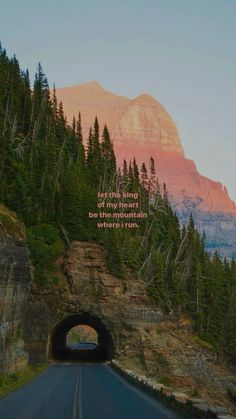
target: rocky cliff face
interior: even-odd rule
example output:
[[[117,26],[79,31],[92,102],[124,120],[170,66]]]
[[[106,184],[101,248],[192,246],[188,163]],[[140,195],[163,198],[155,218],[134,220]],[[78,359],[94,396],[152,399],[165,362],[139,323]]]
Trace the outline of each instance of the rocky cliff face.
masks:
[[[60,283],[56,286],[52,284],[42,290],[34,283],[31,291],[30,298],[26,308],[25,338],[26,346],[32,360],[39,362],[51,357],[53,351],[51,347],[54,327],[65,319],[69,321],[72,315],[84,316],[86,325],[86,316],[94,318],[96,328],[96,321],[101,322],[111,337],[114,356],[122,354],[136,358],[138,363],[142,356],[142,333],[139,328],[146,323],[161,321],[163,315],[150,301],[146,293],[145,284],[136,278],[131,273],[127,272],[126,279],[122,280],[110,273],[106,266],[104,253],[102,247],[92,242],[74,242],[60,268]],[[79,319],[73,326],[80,323]]]
[[[58,89],[57,94],[59,99],[63,102],[65,111],[69,121],[80,111],[82,116],[82,122],[85,137],[97,114],[101,126],[107,124],[112,136],[118,164],[122,165],[124,157],[127,161],[135,159],[140,166],[144,162],[148,163],[151,156],[155,159],[159,181],[166,184],[171,201],[179,213],[181,220],[185,220],[185,215],[191,207],[198,225],[207,232],[211,229],[211,235],[208,240],[211,244],[210,248],[219,247],[225,255],[231,255],[236,251],[235,242],[227,227],[232,223],[232,215],[234,226],[236,221],[236,204],[230,199],[226,187],[199,174],[193,161],[185,158],[183,149],[180,142],[178,131],[174,122],[162,105],[149,95],[141,95],[133,100],[115,95],[105,90],[97,82],[93,82],[68,88]],[[220,230],[217,219],[224,214],[225,222],[220,224]]]
[[[22,325],[25,307],[28,297],[30,285],[29,253],[26,246],[24,228],[16,218],[15,214],[7,210],[2,206],[0,206],[0,371],[7,372],[12,372],[25,366],[28,361],[28,355],[24,350],[24,343],[22,339]]]

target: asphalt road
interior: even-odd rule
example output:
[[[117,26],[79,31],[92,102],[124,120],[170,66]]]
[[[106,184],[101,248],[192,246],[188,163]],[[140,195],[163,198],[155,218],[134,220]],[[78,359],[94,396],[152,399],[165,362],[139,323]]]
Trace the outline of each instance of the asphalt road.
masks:
[[[95,343],[86,342],[82,342],[80,343],[76,343],[68,345],[68,346],[70,349],[83,350],[90,350],[92,351],[96,349],[97,348],[97,344]]]
[[[51,366],[38,377],[20,389],[0,400],[0,419],[180,419],[183,417],[177,414],[129,384],[109,367],[103,364],[59,364]]]

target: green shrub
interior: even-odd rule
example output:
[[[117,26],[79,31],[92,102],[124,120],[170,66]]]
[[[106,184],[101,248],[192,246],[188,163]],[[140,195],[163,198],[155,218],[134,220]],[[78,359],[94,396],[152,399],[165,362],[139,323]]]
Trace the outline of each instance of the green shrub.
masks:
[[[32,260],[35,270],[34,276],[37,283],[43,285],[51,278],[56,283],[56,261],[58,257],[62,254],[63,248],[63,244],[60,238],[59,232],[55,226],[50,224],[38,224],[28,229],[27,232],[28,242]]]
[[[3,210],[4,206],[0,206],[0,221],[3,225],[4,228],[7,232],[10,235],[17,238],[23,238],[25,237],[24,228],[23,224],[20,221],[13,217],[12,213],[10,211],[8,212]]]
[[[200,345],[202,348],[210,350],[215,350],[215,348],[212,342],[209,341],[205,335],[200,337],[197,335],[193,335],[192,337],[194,342]]]
[[[232,401],[236,403],[236,386],[229,386],[227,390],[229,396]]]

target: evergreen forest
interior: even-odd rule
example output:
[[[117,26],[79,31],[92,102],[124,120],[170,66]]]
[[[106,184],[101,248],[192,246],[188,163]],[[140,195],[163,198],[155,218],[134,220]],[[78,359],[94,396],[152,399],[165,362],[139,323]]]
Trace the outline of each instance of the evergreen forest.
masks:
[[[139,168],[135,160],[131,162],[124,161],[122,169],[117,167],[111,138],[107,127],[100,127],[97,117],[87,137],[83,138],[83,122],[79,113],[74,117],[73,124],[69,125],[64,114],[62,103],[58,103],[55,88],[51,91],[41,65],[39,63],[32,85],[28,71],[22,70],[16,57],[8,58],[5,48],[0,48],[0,202],[11,210],[15,211],[18,217],[26,226],[28,242],[35,270],[35,280],[40,287],[45,287],[49,277],[57,283],[56,260],[73,240],[86,241],[94,241],[104,246],[108,268],[119,277],[121,281],[125,281],[125,270],[127,266],[144,280],[151,299],[168,314],[175,316],[184,314],[192,319],[195,331],[201,339],[210,343],[218,353],[224,353],[236,359],[236,261],[224,259],[216,252],[210,256],[206,251],[204,245],[204,237],[200,236],[194,225],[194,219],[190,217],[188,225],[181,226],[168,201],[168,192],[165,185],[160,185],[158,181],[158,166],[151,156],[148,167],[144,164]],[[88,211],[97,211],[98,191],[138,192],[140,208],[149,215],[139,221],[139,229],[97,229],[97,220],[88,218]]]

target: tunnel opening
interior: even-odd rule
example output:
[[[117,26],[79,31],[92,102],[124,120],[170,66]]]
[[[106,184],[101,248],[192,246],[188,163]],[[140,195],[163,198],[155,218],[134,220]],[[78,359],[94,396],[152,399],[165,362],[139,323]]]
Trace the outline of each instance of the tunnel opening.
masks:
[[[90,326],[83,324],[75,326],[71,329],[70,329],[67,335],[66,340],[66,344],[68,348],[76,350],[78,349],[81,350],[90,350],[92,351],[97,349],[98,343],[98,335],[94,328]]]
[[[54,326],[54,327],[50,334],[49,351],[48,358],[59,361],[105,361],[113,358],[114,349],[111,336],[101,319],[86,313],[82,313],[68,316]]]

